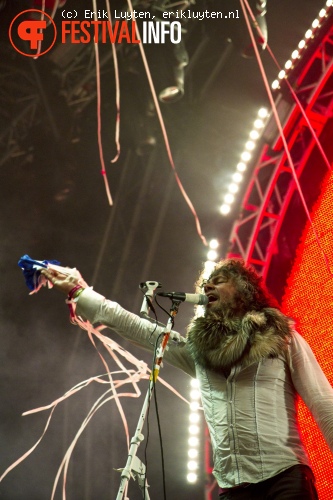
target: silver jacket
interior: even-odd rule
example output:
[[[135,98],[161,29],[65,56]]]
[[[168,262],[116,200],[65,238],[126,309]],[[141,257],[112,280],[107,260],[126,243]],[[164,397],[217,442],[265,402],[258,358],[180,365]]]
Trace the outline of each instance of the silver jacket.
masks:
[[[164,356],[164,360],[199,380],[202,404],[211,439],[214,464],[214,475],[220,487],[229,488],[245,483],[255,483],[269,478],[298,463],[309,465],[309,460],[299,432],[296,405],[299,394],[314,417],[328,445],[333,453],[333,390],[325,376],[308,344],[298,333],[294,332],[287,354],[275,359],[264,359],[245,368],[237,365],[232,368],[228,378],[195,364],[184,339],[183,342],[169,343],[169,347]],[[153,350],[152,342],[161,334],[162,328],[125,310],[118,304],[108,300],[91,289],[87,289],[80,295],[77,305],[76,314],[93,323],[101,323],[109,327],[126,339],[151,351]],[[179,333],[173,334],[179,339]]]

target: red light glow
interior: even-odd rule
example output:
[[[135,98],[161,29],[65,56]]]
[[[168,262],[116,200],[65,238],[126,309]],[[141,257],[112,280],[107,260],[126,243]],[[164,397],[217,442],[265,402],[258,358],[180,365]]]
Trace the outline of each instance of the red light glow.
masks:
[[[291,273],[288,279],[282,306],[285,313],[293,317],[300,323],[296,327],[310,345],[329,381],[333,386],[333,333],[332,328],[333,306],[333,278],[328,269],[309,222],[304,229],[302,238],[297,250],[295,259]],[[309,453],[313,469],[316,476],[319,495],[320,500],[333,500],[333,457],[311,415],[304,404],[300,401],[299,408],[299,415],[301,431]],[[312,211],[312,219],[320,240],[323,249],[328,259],[331,272],[333,272],[333,229],[332,218],[333,196],[333,175],[329,174],[322,184],[321,193]]]

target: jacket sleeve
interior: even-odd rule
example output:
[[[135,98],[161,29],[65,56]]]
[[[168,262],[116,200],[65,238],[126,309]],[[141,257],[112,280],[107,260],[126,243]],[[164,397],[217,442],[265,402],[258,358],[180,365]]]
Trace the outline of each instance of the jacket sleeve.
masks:
[[[106,299],[101,295],[97,293],[90,288],[86,288],[81,294],[77,303],[76,314],[86,320],[93,324],[100,323],[109,327],[122,337],[141,347],[152,352],[159,336],[163,333],[163,328],[124,309],[117,303]],[[185,339],[181,337],[183,342],[175,343],[171,340],[170,339],[163,359],[167,362],[189,374],[190,376],[195,377],[195,367],[194,362],[188,350]],[[178,332],[173,332],[179,338]]]
[[[302,336],[295,331],[289,350],[290,357],[289,361],[293,383],[297,391],[312,414],[328,445],[333,453],[333,389],[330,384],[317,361],[313,352],[308,344]]]

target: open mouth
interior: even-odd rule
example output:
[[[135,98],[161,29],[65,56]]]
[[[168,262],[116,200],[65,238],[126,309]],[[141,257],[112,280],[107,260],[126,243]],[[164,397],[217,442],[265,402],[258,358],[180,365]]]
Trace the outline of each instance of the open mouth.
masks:
[[[208,303],[210,304],[216,302],[218,300],[216,296],[212,295],[208,295],[207,298],[208,296]]]

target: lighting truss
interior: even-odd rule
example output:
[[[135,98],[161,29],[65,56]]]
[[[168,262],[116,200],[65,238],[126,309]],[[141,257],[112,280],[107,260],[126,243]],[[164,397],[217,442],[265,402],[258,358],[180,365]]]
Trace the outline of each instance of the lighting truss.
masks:
[[[228,256],[237,256],[252,264],[266,279],[272,257],[276,248],[277,238],[285,215],[296,187],[291,168],[286,154],[283,148],[281,139],[278,135],[276,126],[272,118],[267,124],[263,135],[266,141],[252,175],[242,203],[241,216],[234,224],[230,236],[230,247]],[[323,130],[333,111],[333,27],[330,22],[330,27],[315,50],[303,65],[302,70],[296,79],[295,91],[318,138]],[[316,146],[315,140],[310,132],[308,125],[297,106],[285,97],[286,93],[281,84],[282,89],[276,97],[275,105],[281,118],[284,132],[297,177],[302,187],[301,175],[312,151]]]

